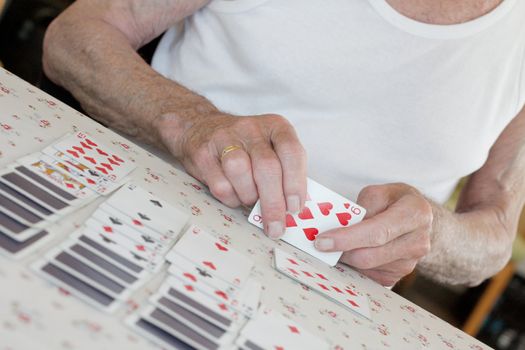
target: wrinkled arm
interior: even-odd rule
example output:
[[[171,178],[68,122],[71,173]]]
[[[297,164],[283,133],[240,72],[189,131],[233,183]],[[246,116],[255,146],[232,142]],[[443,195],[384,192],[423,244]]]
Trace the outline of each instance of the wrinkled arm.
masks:
[[[161,76],[145,63],[135,51],[161,34],[169,28],[206,4],[210,0],[78,0],[56,19],[51,23],[44,40],[43,66],[46,74],[53,81],[69,90],[91,116],[115,128],[154,144],[161,145],[158,130],[159,117],[168,112],[176,111],[181,120],[189,120],[203,111],[214,111],[215,107],[204,98]],[[171,122],[169,127],[174,128],[177,123]]]
[[[424,274],[444,283],[476,285],[501,270],[509,260],[516,233],[519,216],[525,201],[525,107],[504,130],[492,148],[484,166],[472,174],[461,194],[455,213],[450,212],[438,205],[433,205],[434,220],[431,236],[431,252],[419,262],[419,270]]]

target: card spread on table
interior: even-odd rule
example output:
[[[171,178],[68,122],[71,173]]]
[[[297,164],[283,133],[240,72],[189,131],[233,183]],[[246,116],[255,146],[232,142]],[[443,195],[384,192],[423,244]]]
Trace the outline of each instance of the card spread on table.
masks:
[[[118,206],[120,211],[115,210],[110,214],[99,206],[86,221],[85,225],[72,234],[68,240],[57,248],[50,251],[39,261],[33,264],[33,268],[42,276],[68,290],[90,304],[104,311],[112,312],[121,304],[127,301],[132,291],[147,282],[162,266],[165,260],[165,255],[172,246],[189,217],[184,213],[134,184],[127,184],[114,194],[117,200],[112,197],[104,203],[110,209],[109,201]],[[130,189],[134,190],[132,201],[137,208],[147,208],[151,201],[162,203],[163,214],[171,219],[151,225],[161,229],[162,233],[144,225],[128,226],[132,221],[136,209],[120,204],[121,192],[127,193]],[[171,236],[165,236],[163,232],[171,232]],[[152,221],[158,218],[151,214]]]
[[[84,206],[101,194],[108,194],[123,184],[127,176],[135,167],[129,160],[82,132],[71,135],[66,135],[42,151],[21,158],[0,171],[0,253],[15,258],[20,258],[35,250],[44,242],[51,237],[44,229],[76,210]]]
[[[286,252],[281,249],[274,248],[274,260],[276,270],[293,279],[311,288],[327,298],[340,304],[348,309],[365,317],[371,320],[371,315],[368,297],[360,294],[355,290],[343,282],[329,277],[326,272],[317,269],[303,261]]]
[[[309,178],[307,183],[308,197],[304,210],[300,213],[293,215],[287,213],[286,222],[286,227],[285,234],[280,238],[284,241],[319,259],[332,266],[336,264],[343,252],[323,252],[319,251],[315,248],[314,243],[317,235],[332,229],[348,227],[361,221],[366,214],[366,210],[362,207],[345,198],[310,179]],[[263,218],[261,213],[260,202],[258,201],[252,210],[247,221],[263,229]]]

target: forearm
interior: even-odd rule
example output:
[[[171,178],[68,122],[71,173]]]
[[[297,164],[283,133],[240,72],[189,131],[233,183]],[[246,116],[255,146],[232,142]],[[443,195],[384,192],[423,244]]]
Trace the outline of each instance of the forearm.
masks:
[[[123,32],[99,17],[80,18],[74,13],[64,16],[52,24],[46,34],[44,46],[44,68],[46,73],[52,80],[68,89],[92,117],[112,127],[151,143],[160,145],[159,131],[162,127],[162,116],[169,114],[171,119],[170,126],[175,132],[177,128],[183,129],[185,123],[201,115],[215,111],[215,107],[203,97],[170,80],[163,77],[150,68],[135,51],[141,42],[130,42],[130,38]]]
[[[525,201],[525,182],[523,176],[525,169],[525,108],[504,130],[491,150],[485,165],[471,176],[462,191],[455,214],[438,205],[433,205],[434,216],[433,229],[431,235],[431,251],[419,264],[420,271],[444,283],[476,285],[498,272],[509,260],[520,214]]]

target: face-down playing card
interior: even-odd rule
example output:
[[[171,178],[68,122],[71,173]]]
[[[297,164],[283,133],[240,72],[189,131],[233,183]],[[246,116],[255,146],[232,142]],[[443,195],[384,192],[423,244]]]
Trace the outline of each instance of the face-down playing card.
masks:
[[[308,190],[308,196],[303,212],[296,214],[287,214],[286,221],[286,229],[284,235],[280,238],[290,244],[319,259],[332,266],[336,264],[341,256],[342,252],[322,252],[317,250],[314,245],[317,235],[332,229],[348,227],[361,221],[364,217],[366,213],[365,209],[349,200],[308,178],[307,186]],[[263,228],[264,224],[259,201],[258,200],[249,216],[248,221],[256,226]]]
[[[327,273],[317,269],[303,261],[280,249],[276,248],[274,250],[275,267],[278,271],[291,278],[309,287],[318,292],[325,297],[333,301],[338,303],[346,308],[371,320],[371,316],[368,297],[359,293],[355,290],[341,281],[329,277]]]

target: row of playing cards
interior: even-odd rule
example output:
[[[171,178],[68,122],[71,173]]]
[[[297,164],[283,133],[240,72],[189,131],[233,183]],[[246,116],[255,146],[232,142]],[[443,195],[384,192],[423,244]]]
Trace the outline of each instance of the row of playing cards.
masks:
[[[192,225],[179,240],[166,257],[170,264],[169,275],[156,294],[151,297],[147,306],[127,320],[127,324],[145,337],[166,348],[187,349],[231,349],[240,329],[258,308],[261,285],[250,276],[253,265],[252,261],[209,233],[196,226]]]
[[[57,248],[48,252],[43,259],[35,262],[32,267],[41,276],[66,289],[84,301],[107,312],[113,312],[122,302],[127,300],[131,292],[146,282],[155,273],[159,271],[164,262],[165,256],[188,221],[188,215],[143,189],[133,184],[126,184],[97,208],[82,228],[72,234],[68,240]]]
[[[43,243],[49,235],[45,228],[69,213],[85,205],[101,194],[106,194],[121,185],[129,173],[134,169],[134,165],[99,142],[81,133],[65,136],[44,150],[20,159],[0,171],[0,252],[12,257],[23,257]],[[103,181],[111,181],[111,186],[102,186]],[[100,166],[104,172],[97,170]],[[108,167],[100,164],[110,164]]]
[[[347,227],[362,221],[367,211],[362,207],[308,178],[307,187],[308,194],[304,210],[296,215],[287,214],[286,219],[286,227],[285,234],[280,238],[284,241],[321,260],[331,266],[335,265],[341,257],[342,252],[322,252],[317,250],[314,245],[317,235],[332,229]],[[261,210],[259,200],[252,210],[248,218],[249,222],[260,228],[264,228],[264,220],[261,214]]]

